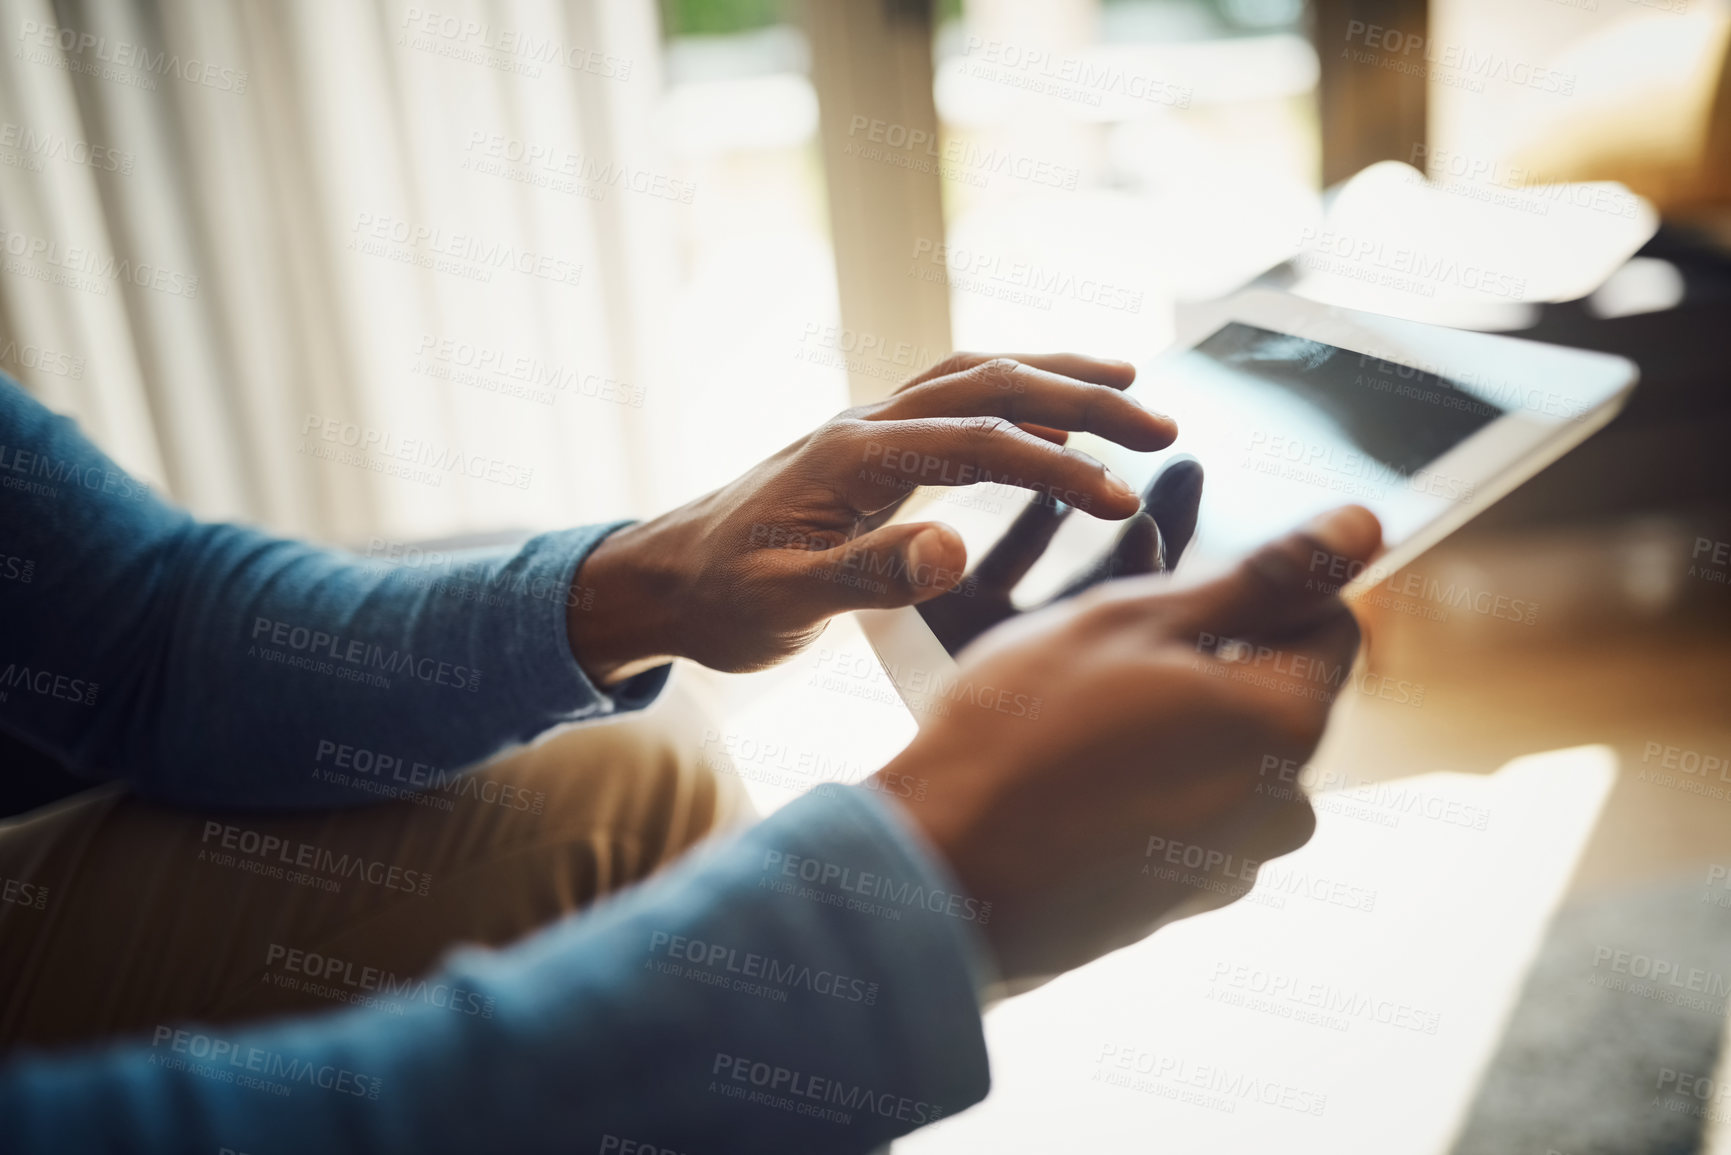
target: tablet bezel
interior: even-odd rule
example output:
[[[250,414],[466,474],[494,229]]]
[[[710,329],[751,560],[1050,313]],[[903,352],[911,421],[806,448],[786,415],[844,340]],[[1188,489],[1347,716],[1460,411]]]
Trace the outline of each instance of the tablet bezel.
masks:
[[[1561,399],[1573,414],[1564,419],[1527,406],[1510,410],[1425,466],[1439,476],[1469,480],[1472,488],[1379,557],[1340,591],[1348,602],[1362,596],[1609,422],[1622,407],[1639,377],[1634,363],[1614,355],[1535,342],[1505,335],[1458,330],[1329,305],[1273,290],[1254,290],[1179,311],[1176,339],[1149,365],[1188,351],[1229,323],[1238,322],[1322,343],[1457,382],[1493,381],[1522,396]],[[919,718],[928,686],[940,684],[957,666],[914,608],[859,611],[860,625],[901,698]],[[918,516],[918,503],[910,503],[906,516]],[[1182,561],[1174,578],[1183,580],[1187,571]]]

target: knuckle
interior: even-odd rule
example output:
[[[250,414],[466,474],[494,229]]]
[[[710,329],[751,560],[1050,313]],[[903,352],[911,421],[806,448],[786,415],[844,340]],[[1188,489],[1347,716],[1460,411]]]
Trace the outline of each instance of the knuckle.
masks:
[[[931,376],[938,377],[947,376],[965,371],[983,355],[971,352],[955,352],[937,363],[931,372]]]
[[[988,440],[1006,437],[1022,437],[1021,430],[1012,422],[1005,417],[994,415],[977,415],[961,419],[960,426],[967,436],[975,440]]]
[[[1254,587],[1295,591],[1303,586],[1309,558],[1309,552],[1292,537],[1268,544],[1256,550],[1241,563],[1239,569],[1240,580]]]
[[[1078,594],[1074,600],[1083,619],[1090,628],[1097,628],[1111,635],[1144,625],[1156,610],[1143,598],[1126,596],[1125,592],[1108,583],[1102,583]]]
[[[822,458],[838,458],[858,448],[863,442],[869,428],[868,423],[854,416],[850,410],[839,415],[815,430],[810,436],[805,447],[808,454]]]
[[[1006,357],[996,357],[979,363],[965,375],[974,382],[996,390],[1007,390],[1013,387],[1015,380],[1015,374],[1020,365],[1016,360]]]
[[[1105,386],[1093,384],[1084,384],[1077,387],[1081,413],[1084,421],[1094,422],[1111,413],[1125,402],[1124,395]]]
[[[1300,556],[1307,572],[1315,572],[1325,576],[1337,574],[1341,569],[1341,564],[1344,560],[1328,546],[1306,530],[1300,530],[1289,536],[1285,543],[1295,556]],[[1350,567],[1353,577],[1357,574],[1359,567]]]

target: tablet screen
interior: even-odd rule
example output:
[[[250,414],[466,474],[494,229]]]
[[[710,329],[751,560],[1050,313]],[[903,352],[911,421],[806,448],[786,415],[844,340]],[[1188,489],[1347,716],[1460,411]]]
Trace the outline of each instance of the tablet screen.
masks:
[[[1186,453],[1199,459],[1206,473],[1196,536],[1182,563],[1185,570],[1214,571],[1325,509],[1348,503],[1362,504],[1380,515],[1391,546],[1474,492],[1474,481],[1434,467],[1440,457],[1507,412],[1486,394],[1435,373],[1285,333],[1233,321],[1189,349],[1169,355],[1141,375],[1131,392],[1151,408],[1175,416],[1181,432],[1172,450],[1157,454],[1133,454],[1094,436],[1076,435],[1071,444],[1101,459],[1140,490],[1173,453]],[[1110,545],[1118,526],[1089,517],[1071,515],[1043,560],[1017,590],[1021,602],[1044,600]],[[969,540],[970,555],[982,556]]]

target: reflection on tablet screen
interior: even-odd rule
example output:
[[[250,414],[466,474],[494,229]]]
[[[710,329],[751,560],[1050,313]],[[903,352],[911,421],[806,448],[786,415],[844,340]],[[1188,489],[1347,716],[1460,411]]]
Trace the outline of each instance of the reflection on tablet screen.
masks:
[[[1502,406],[1456,382],[1426,371],[1296,336],[1235,322],[1225,326],[1192,348],[1163,359],[1131,391],[1152,408],[1175,416],[1181,431],[1173,450],[1198,457],[1206,472],[1197,536],[1182,565],[1210,573],[1322,510],[1348,503],[1364,504],[1382,517],[1388,542],[1397,542],[1454,504],[1473,496],[1473,481],[1434,469],[1437,459],[1506,412]],[[1109,546],[1116,527],[1085,516],[1071,516],[1044,560],[1018,590],[1018,601],[1041,600]],[[1133,454],[1097,438],[1077,436],[1072,444],[1102,459],[1139,489],[1144,487],[1168,456]]]

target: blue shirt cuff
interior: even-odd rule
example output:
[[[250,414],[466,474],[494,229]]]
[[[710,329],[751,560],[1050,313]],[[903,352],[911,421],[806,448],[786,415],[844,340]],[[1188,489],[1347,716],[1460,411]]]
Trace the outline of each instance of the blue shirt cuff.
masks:
[[[561,595],[537,599],[544,610],[530,617],[518,642],[525,659],[518,671],[525,688],[534,695],[545,695],[548,710],[565,721],[577,721],[641,709],[655,701],[670,675],[671,663],[646,671],[609,688],[593,683],[570,648],[566,617],[569,609],[584,613],[607,613],[608,607],[593,605],[593,591],[576,585],[576,576],[587,557],[608,535],[634,522],[623,521],[549,532],[533,538],[522,547],[512,564],[526,567],[523,576],[530,588],[565,592]]]

